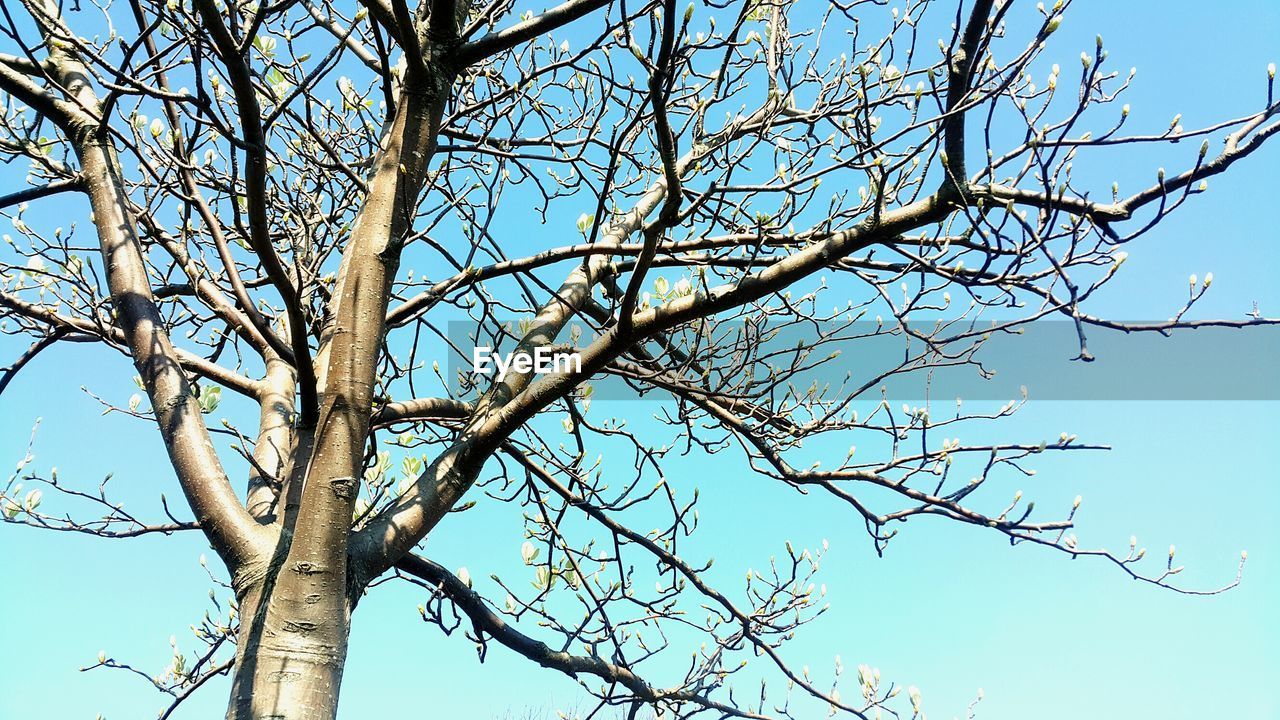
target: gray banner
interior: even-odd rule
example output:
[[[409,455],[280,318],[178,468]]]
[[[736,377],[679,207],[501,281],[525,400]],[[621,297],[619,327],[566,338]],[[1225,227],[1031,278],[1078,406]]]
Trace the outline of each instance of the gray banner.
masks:
[[[832,393],[856,393],[865,398],[899,401],[952,399],[1005,401],[1020,398],[1023,386],[1033,400],[1280,400],[1280,326],[1259,325],[1242,328],[1216,327],[1176,330],[1167,335],[1152,331],[1131,332],[1095,327],[1084,329],[1092,362],[1079,361],[1080,341],[1073,321],[1043,320],[1020,325],[1020,333],[985,332],[991,325],[912,323],[904,327],[873,322],[789,324],[781,327],[726,321],[701,334],[687,328],[671,335],[672,346],[697,358],[699,369],[710,370],[704,379],[689,380],[696,386],[740,391],[770,389],[776,397],[789,387],[802,394],[814,383]],[[513,338],[476,337],[474,323],[449,323],[448,333],[453,346],[447,366],[456,393],[470,397],[494,378],[473,373],[472,351],[478,346],[491,348],[493,354],[507,353],[516,345]],[[635,399],[640,396],[622,378],[598,376],[590,381],[595,399]],[[558,350],[569,352],[595,339],[587,328],[572,343],[566,331]],[[669,354],[662,363],[669,368],[681,367]],[[684,365],[685,379],[702,376]],[[662,349],[651,342],[646,349],[657,355]],[[519,332],[518,323],[511,322],[510,332]]]

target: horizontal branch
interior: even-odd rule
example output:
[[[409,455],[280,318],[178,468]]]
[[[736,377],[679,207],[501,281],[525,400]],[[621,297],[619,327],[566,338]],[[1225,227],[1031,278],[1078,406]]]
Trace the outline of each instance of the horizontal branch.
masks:
[[[73,332],[92,337],[105,343],[122,348],[127,346],[127,338],[119,328],[101,325],[90,320],[64,315],[44,306],[28,302],[9,293],[0,291],[0,306],[16,314],[44,325],[54,331]],[[256,399],[260,393],[259,382],[180,347],[174,347],[176,359],[181,366],[190,373],[206,378],[249,398]]]
[[[42,185],[34,186],[18,191],[0,197],[0,209],[65,192],[84,189],[82,182],[79,177],[53,181]]]
[[[485,633],[506,647],[546,668],[557,670],[575,678],[580,674],[594,675],[609,682],[624,685],[637,699],[650,704],[665,702],[688,702],[722,713],[721,717],[763,718],[763,716],[713,701],[699,694],[683,690],[662,690],[653,687],[628,667],[609,662],[597,656],[583,656],[555,650],[517,630],[489,608],[481,596],[459,578],[437,563],[409,552],[395,564],[396,568],[436,587],[467,615],[478,633]]]
[[[420,398],[404,401],[392,402],[384,405],[374,412],[371,418],[371,427],[383,427],[400,422],[449,418],[455,419],[468,417],[474,410],[473,406],[464,402],[447,398]]]
[[[460,46],[455,53],[456,60],[463,66],[467,66],[528,41],[542,34],[560,27],[601,8],[609,6],[614,0],[570,0],[535,17],[517,24],[506,29],[494,32]]]

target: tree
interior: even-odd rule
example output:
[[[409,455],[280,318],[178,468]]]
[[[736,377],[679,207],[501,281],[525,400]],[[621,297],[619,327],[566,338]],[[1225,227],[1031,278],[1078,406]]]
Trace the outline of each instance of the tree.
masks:
[[[788,702],[733,683],[751,658],[800,698],[861,718],[894,706],[919,715],[921,702],[861,667],[854,691],[817,687],[779,648],[823,608],[810,581],[822,551],[793,549],[735,589],[677,548],[696,527],[696,489],[666,481],[662,461],[672,452],[723,453],[724,463],[849,506],[880,552],[907,519],[934,515],[1074,556],[1095,557],[1134,577],[1176,590],[1174,555],[1145,572],[1136,546],[1125,555],[1084,548],[1070,532],[1076,508],[1046,516],[1028,504],[982,501],[975,491],[1041,452],[1091,449],[1075,439],[979,445],[934,436],[1013,414],[1016,403],[992,413],[892,406],[877,390],[889,377],[950,366],[974,366],[987,338],[1054,315],[1073,322],[1084,362],[1093,328],[1146,332],[1277,323],[1273,318],[1203,321],[1184,317],[1213,279],[1193,280],[1187,306],[1166,323],[1131,325],[1090,314],[1087,300],[1117,277],[1130,244],[1280,130],[1271,67],[1259,112],[1203,128],[1130,135],[1120,100],[1134,74],[1113,71],[1102,42],[1040,86],[1030,72],[1068,10],[980,0],[947,10],[916,2],[891,10],[860,0],[807,9],[783,0],[708,3],[575,1],[517,17],[511,2],[363,0],[354,14],[327,0],[274,3],[133,1],[107,10],[28,0],[6,17],[0,152],[9,166],[27,166],[28,186],[0,198],[15,227],[0,293],[8,334],[31,337],[30,347],[4,373],[0,389],[49,346],[90,341],[131,356],[144,394],[118,408],[159,431],[193,519],[152,522],[128,514],[108,497],[31,472],[26,480],[101,506],[101,518],[78,519],[40,509],[41,492],[5,488],[7,521],[109,537],[201,530],[226,569],[236,602],[229,618],[199,628],[207,650],[155,683],[178,704],[214,674],[234,673],[228,718],[334,718],[352,614],[362,596],[390,577],[424,587],[423,617],[451,630],[464,619],[482,651],[492,642],[581,681],[605,705],[683,716],[802,716]],[[523,507],[535,589],[493,598],[423,554],[433,528],[480,497]],[[1072,171],[1136,144],[1164,144],[1183,167],[1134,192],[1085,186]],[[670,438],[643,423],[589,418],[592,384],[606,378],[667,398]],[[888,337],[909,341],[901,361],[842,383],[796,383],[864,341]],[[31,227],[25,207],[66,193],[86,195],[97,247],[81,246],[82,231]],[[519,358],[552,348],[580,364],[486,376],[459,362],[484,342]],[[706,641],[682,677],[660,683],[646,674],[668,631]],[[853,435],[881,444],[880,458],[829,458],[808,468],[802,443]],[[209,420],[226,389],[256,407],[257,431]],[[521,230],[532,216],[566,236],[539,248]],[[768,341],[782,329],[806,333],[806,344],[781,350]]]

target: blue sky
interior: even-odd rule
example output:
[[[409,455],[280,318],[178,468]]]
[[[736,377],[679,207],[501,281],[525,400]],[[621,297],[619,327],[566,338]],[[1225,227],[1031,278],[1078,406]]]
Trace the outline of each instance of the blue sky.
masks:
[[[1271,452],[1280,423],[1280,402],[1062,402],[1033,400],[1021,414],[989,431],[1007,439],[1052,438],[1066,430],[1115,449],[1044,459],[1020,488],[1046,506],[1084,496],[1078,533],[1087,544],[1122,548],[1133,533],[1157,555],[1176,542],[1188,586],[1212,586],[1231,579],[1241,548],[1251,553],[1242,586],[1212,599],[1185,597],[1133,582],[1110,566],[1005,543],[972,527],[925,521],[907,526],[882,559],[874,555],[859,524],[842,508],[753,481],[735,460],[700,457],[682,459],[667,470],[675,482],[697,480],[704,494],[697,550],[736,572],[762,563],[788,539],[810,548],[829,538],[832,546],[822,573],[834,609],[789,646],[789,654],[825,678],[837,653],[848,667],[867,662],[899,682],[921,687],[930,717],[960,717],[979,687],[986,691],[979,718],[1280,718],[1274,679],[1279,673],[1280,537],[1273,509],[1280,505],[1280,477]],[[6,592],[0,595],[6,649],[0,655],[0,717],[150,718],[162,702],[143,682],[118,672],[79,673],[102,649],[157,673],[168,662],[170,634],[192,646],[188,627],[206,609],[209,582],[197,559],[208,547],[198,535],[109,542],[0,525]],[[1068,66],[1101,32],[1116,64],[1140,69],[1129,98],[1136,127],[1162,128],[1179,111],[1187,128],[1257,110],[1262,100],[1266,63],[1280,60],[1280,6],[1266,1],[1208,4],[1096,1],[1076,3],[1043,60]],[[1127,318],[1164,318],[1185,299],[1187,275],[1213,271],[1215,286],[1198,309],[1200,316],[1240,317],[1257,300],[1265,315],[1280,315],[1280,236],[1274,217],[1275,188],[1280,186],[1280,150],[1274,145],[1210,182],[1210,191],[1132,247],[1123,277],[1092,306],[1095,313]],[[574,703],[574,683],[494,646],[484,666],[461,635],[448,638],[418,620],[419,592],[406,586],[374,592],[357,611],[343,697],[345,717],[483,717]],[[129,361],[89,347],[73,346],[45,354],[0,400],[0,463],[21,459],[35,417],[43,418],[35,449],[37,469],[57,465],[61,478],[88,488],[113,471],[115,491],[130,507],[155,511],[159,493],[180,497],[157,435],[137,422],[101,414],[81,385],[121,401],[133,391]],[[473,514],[448,520],[430,540],[431,555],[450,568],[466,564],[477,578],[519,566],[520,526],[483,503]],[[1125,166],[1089,168],[1101,180],[1151,177],[1157,164],[1177,167],[1195,147],[1127,155]],[[178,714],[179,719],[216,716],[225,704],[226,682],[215,682]],[[28,217],[52,221],[72,204],[58,200],[33,205]],[[637,416],[656,407],[630,403],[597,411]],[[22,345],[0,337],[0,355],[6,363]],[[553,242],[533,232],[529,243]]]

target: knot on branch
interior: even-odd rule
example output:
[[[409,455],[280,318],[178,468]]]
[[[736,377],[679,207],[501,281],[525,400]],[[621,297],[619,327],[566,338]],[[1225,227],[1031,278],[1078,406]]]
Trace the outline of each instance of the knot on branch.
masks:
[[[333,493],[338,497],[344,499],[350,499],[355,496],[358,485],[357,480],[353,477],[338,477],[329,481],[329,485]]]

